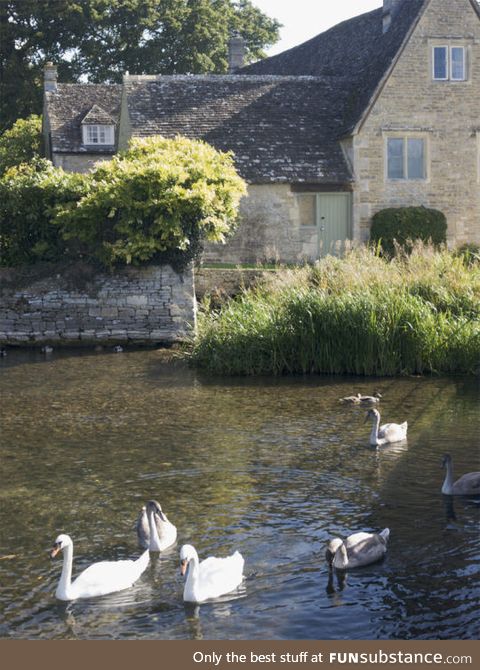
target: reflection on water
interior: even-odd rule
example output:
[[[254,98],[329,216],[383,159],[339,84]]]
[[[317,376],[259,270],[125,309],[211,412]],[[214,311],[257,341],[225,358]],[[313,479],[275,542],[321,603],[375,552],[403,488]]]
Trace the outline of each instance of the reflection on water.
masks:
[[[38,352],[12,352],[0,361],[1,388],[0,595],[0,636],[39,638],[186,638],[203,639],[472,638],[478,633],[479,502],[441,496],[443,453],[452,453],[457,475],[479,468],[478,380],[464,378],[375,380],[322,377],[248,380],[207,378],[181,366],[164,362],[159,351],[135,351],[118,354],[57,351],[47,358]],[[70,533],[74,542],[74,576],[94,561],[138,557],[134,524],[141,506],[150,498],[157,498],[179,532],[178,546],[153,560],[133,589],[96,599],[61,604],[53,597],[62,561],[49,561],[47,551],[60,531]],[[240,592],[196,607],[182,603],[183,583],[179,574],[178,547],[185,542],[194,543],[201,557],[226,555],[239,548],[246,560],[246,584]],[[330,536],[345,536],[359,530],[379,530],[390,527],[389,551],[383,562],[341,575],[329,572],[324,560],[325,543]],[[376,449],[369,446],[369,425],[364,423],[365,409],[341,405],[337,399],[353,392],[371,393],[378,388],[383,396],[380,408],[383,422],[409,420],[409,441]]]

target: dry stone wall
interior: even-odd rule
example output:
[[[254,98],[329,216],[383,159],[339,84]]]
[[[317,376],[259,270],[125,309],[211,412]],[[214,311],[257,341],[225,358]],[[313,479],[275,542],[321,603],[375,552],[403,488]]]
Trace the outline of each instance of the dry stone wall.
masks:
[[[188,268],[183,274],[178,274],[169,266],[151,266],[143,268],[127,268],[112,274],[97,274],[81,288],[72,288],[71,283],[60,275],[40,279],[20,288],[3,287],[0,293],[0,343],[5,344],[36,344],[49,342],[58,344],[127,343],[145,344],[170,343],[184,339],[195,325],[195,302],[193,268]]]

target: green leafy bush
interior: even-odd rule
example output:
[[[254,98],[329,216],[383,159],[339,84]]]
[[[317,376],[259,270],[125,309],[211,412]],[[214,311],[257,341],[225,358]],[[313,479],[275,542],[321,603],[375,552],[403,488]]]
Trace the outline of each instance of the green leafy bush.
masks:
[[[61,168],[55,168],[49,160],[37,158],[28,163],[9,168],[0,179],[0,266],[14,266],[30,264],[40,261],[57,261],[69,252],[55,222],[55,212],[57,207],[65,202],[74,203],[87,190],[88,182],[85,175],[64,172]]]
[[[133,140],[130,148],[107,162],[99,163],[89,174],[67,173],[41,157],[8,169],[0,179],[0,264],[4,266],[30,264],[40,260],[56,261],[65,256],[96,262],[108,267],[121,264],[139,264],[151,261],[170,263],[179,269],[200,253],[204,241],[222,242],[234,227],[240,198],[245,191],[245,184],[235,171],[232,155],[218,152],[208,144],[183,138],[170,139],[154,138]]]
[[[75,239],[84,244],[99,261],[108,266],[119,264],[138,264],[154,260],[181,266],[199,254],[203,241],[222,242],[233,229],[240,198],[245,192],[245,184],[236,172],[231,154],[219,152],[206,143],[181,137],[170,139],[154,137],[145,139],[134,139],[128,150],[115,156],[111,161],[98,164],[91,174],[88,192],[78,202],[66,203],[58,209],[57,219],[65,239]]]
[[[17,120],[10,129],[6,130],[0,137],[0,175],[3,175],[7,169],[30,161],[35,158],[40,157],[42,141],[41,128],[41,117],[32,115],[27,118]]]
[[[380,244],[382,251],[389,256],[393,256],[397,245],[408,251],[416,240],[420,240],[438,245],[446,243],[447,222],[444,214],[438,210],[420,207],[385,208],[373,215],[370,236],[372,241]]]

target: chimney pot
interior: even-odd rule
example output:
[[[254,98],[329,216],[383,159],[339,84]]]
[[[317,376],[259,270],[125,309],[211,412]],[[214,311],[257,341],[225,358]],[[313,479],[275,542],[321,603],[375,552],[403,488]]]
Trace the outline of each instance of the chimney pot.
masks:
[[[383,0],[383,33],[387,32],[394,18],[400,7],[403,0]]]
[[[45,64],[44,69],[44,92],[57,92],[57,76],[58,74],[56,65],[49,61]]]
[[[239,69],[244,66],[245,48],[245,42],[244,38],[239,35],[235,35],[230,38],[229,43],[228,63],[229,65],[229,73],[233,73]]]

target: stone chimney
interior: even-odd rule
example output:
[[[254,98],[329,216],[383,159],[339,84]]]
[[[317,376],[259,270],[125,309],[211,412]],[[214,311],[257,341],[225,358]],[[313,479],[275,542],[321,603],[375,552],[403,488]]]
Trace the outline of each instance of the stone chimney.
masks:
[[[57,92],[57,66],[51,62],[47,62],[44,67],[44,92]]]
[[[228,55],[229,73],[231,74],[238,70],[244,65],[245,48],[245,42],[244,38],[239,35],[235,35],[230,38],[228,46]]]
[[[394,17],[401,5],[404,0],[383,0],[383,33],[387,32],[391,24]]]

